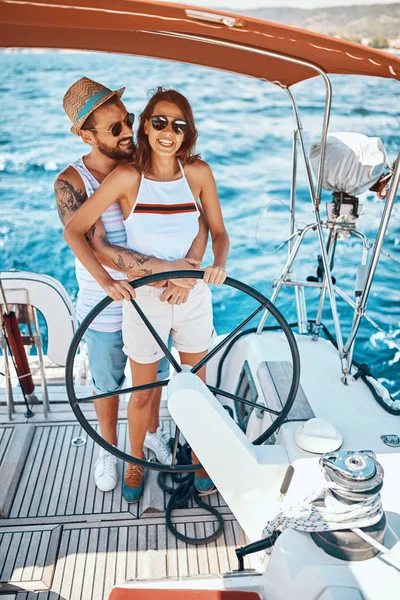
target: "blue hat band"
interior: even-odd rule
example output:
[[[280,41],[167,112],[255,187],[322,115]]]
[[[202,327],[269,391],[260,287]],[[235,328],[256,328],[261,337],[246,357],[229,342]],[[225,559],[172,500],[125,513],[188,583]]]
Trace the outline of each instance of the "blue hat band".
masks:
[[[92,96],[84,105],[79,112],[77,116],[76,121],[80,120],[82,118],[90,112],[93,107],[100,99],[106,95],[107,95],[113,91],[107,88],[104,88]]]

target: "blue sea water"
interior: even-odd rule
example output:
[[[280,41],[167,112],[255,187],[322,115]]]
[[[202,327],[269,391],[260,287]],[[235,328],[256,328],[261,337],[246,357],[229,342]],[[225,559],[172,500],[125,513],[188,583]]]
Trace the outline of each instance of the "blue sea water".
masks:
[[[69,132],[69,122],[62,108],[62,95],[74,81],[85,75],[114,88],[126,86],[124,100],[128,109],[139,113],[145,104],[148,90],[160,85],[176,88],[188,96],[192,103],[199,132],[198,150],[213,169],[231,243],[228,271],[231,276],[243,280],[270,297],[272,282],[278,277],[287,256],[287,248],[273,252],[287,238],[289,193],[291,173],[291,143],[294,124],[289,100],[282,90],[268,83],[210,69],[134,57],[80,52],[0,52],[0,113],[2,117],[0,132],[0,270],[17,269],[46,273],[60,280],[74,298],[77,290],[72,254],[63,241],[53,193],[53,182],[58,172],[88,150],[81,140]],[[392,160],[400,148],[399,82],[374,78],[333,76],[333,106],[330,131],[354,131],[381,138]],[[356,344],[355,359],[369,363],[374,374],[398,397],[400,386],[400,352],[395,343],[400,344],[399,264],[382,255],[368,305],[369,315],[391,335],[389,340],[363,322]],[[320,136],[324,101],[324,88],[321,80],[317,78],[294,86],[293,91],[298,102],[308,148]],[[215,320],[218,332],[228,331],[252,310],[251,302],[225,287],[214,291]],[[338,244],[334,273],[340,286],[353,298],[355,270],[361,255],[360,243],[352,239]],[[364,213],[359,222],[359,229],[372,239],[376,235],[383,204],[373,193],[363,194]],[[318,246],[315,234],[309,234],[294,267],[298,277],[316,274]],[[300,161],[298,180],[298,227],[312,221],[312,211],[303,167]],[[400,260],[400,204],[397,198],[384,248]],[[289,321],[296,320],[293,290],[283,290],[276,303]],[[352,311],[339,301],[339,309],[345,335],[350,330]],[[317,298],[311,291],[308,295],[308,318],[315,318]],[[324,313],[324,322],[333,330],[328,303]],[[324,192],[324,201],[329,199],[329,193]],[[205,264],[211,256],[208,249]]]

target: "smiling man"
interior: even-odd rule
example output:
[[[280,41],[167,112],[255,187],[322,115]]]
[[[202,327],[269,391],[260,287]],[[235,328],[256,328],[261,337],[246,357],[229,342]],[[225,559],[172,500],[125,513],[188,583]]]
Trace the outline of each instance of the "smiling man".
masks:
[[[60,218],[64,227],[75,212],[117,166],[132,160],[135,150],[132,128],[135,114],[128,112],[121,100],[125,88],[112,90],[86,77],[82,77],[67,90],[63,102],[64,109],[72,123],[71,131],[82,139],[90,148],[90,152],[67,167],[55,180],[55,193]],[[114,302],[107,307],[91,324],[85,335],[95,394],[115,392],[111,397],[98,399],[94,403],[102,437],[112,445],[117,445],[118,391],[122,388],[127,357],[123,352],[122,331],[122,304]],[[86,236],[96,256],[114,279],[132,279],[158,272],[198,268],[207,244],[208,231],[204,219],[200,224],[199,233],[185,259],[169,262],[126,249],[126,235],[119,203],[115,202],[105,211],[100,219]],[[77,319],[80,323],[95,305],[104,298],[104,291],[76,258],[76,275],[79,288],[76,306]],[[160,390],[152,406],[152,417],[145,443],[156,455],[161,463],[171,463],[172,456],[159,423]],[[110,491],[117,485],[116,458],[101,448],[95,469],[95,482],[100,491]],[[186,288],[169,283],[167,302],[177,303],[187,295],[187,288],[195,284],[185,279]],[[163,379],[168,376],[169,364],[165,358],[160,361],[158,378]]]

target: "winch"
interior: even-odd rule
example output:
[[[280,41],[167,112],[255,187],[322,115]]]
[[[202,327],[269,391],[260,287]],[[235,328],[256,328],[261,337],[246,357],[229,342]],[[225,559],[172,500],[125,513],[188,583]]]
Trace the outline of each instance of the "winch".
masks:
[[[373,451],[342,451],[325,454],[320,460],[320,465],[329,484],[330,494],[343,505],[343,509],[350,504],[354,507],[365,505],[376,500],[383,485],[384,472]],[[374,556],[379,552],[377,548],[360,537],[352,528],[346,529],[312,532],[311,535],[316,544],[329,554],[344,560],[356,561],[365,560]],[[379,543],[383,542],[386,526],[386,518],[382,510],[382,517],[373,525],[359,527],[363,532]],[[335,511],[340,512],[340,508]]]

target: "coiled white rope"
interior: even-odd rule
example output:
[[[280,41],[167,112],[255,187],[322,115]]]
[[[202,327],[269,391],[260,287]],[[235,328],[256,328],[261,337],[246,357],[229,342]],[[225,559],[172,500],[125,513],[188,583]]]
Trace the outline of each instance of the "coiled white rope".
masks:
[[[349,529],[380,552],[384,553],[394,567],[400,570],[400,562],[391,554],[390,550],[375,540],[361,529],[378,523],[384,514],[380,493],[373,494],[369,498],[350,504],[343,503],[332,495],[331,490],[342,490],[342,487],[332,482],[327,482],[323,489],[315,490],[301,502],[293,505],[282,502],[282,509],[276,517],[267,523],[263,531],[263,537],[269,537],[278,530],[282,531],[288,528],[300,531],[309,532],[331,531]]]
[[[367,527],[375,524],[383,517],[383,511],[380,493],[372,495],[367,499],[351,504],[345,504],[336,499],[330,492],[331,489],[343,489],[335,483],[327,483],[322,490],[315,490],[300,503],[293,505],[287,505],[283,502],[281,511],[273,520],[269,521],[263,532],[265,538],[277,530],[283,530],[287,528],[310,532],[325,531],[332,531],[342,529],[351,529],[355,527]]]

